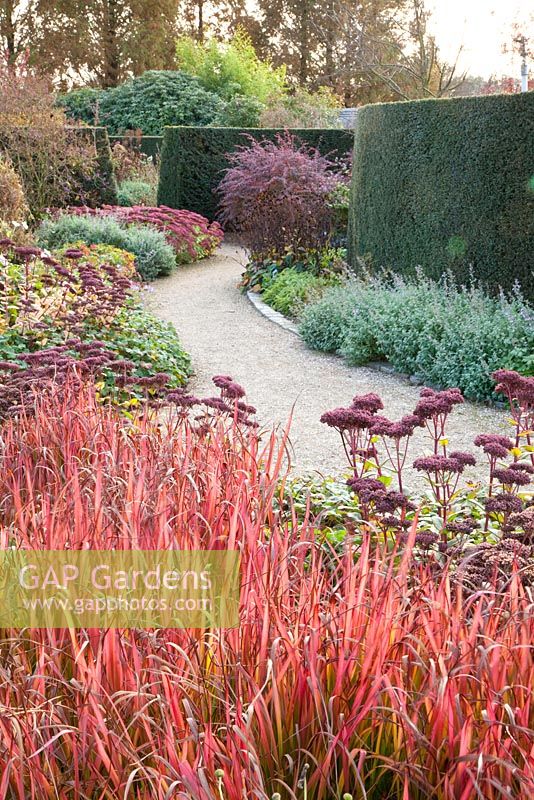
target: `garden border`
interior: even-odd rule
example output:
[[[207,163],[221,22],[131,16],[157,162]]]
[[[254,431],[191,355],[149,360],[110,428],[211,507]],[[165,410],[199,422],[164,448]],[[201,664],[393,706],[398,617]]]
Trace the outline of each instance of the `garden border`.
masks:
[[[262,300],[258,293],[248,290],[246,293],[247,297],[251,303],[261,315],[280,327],[293,333],[302,340],[297,324],[274,309]],[[410,376],[406,373],[402,373],[397,371],[391,366],[385,363],[375,362],[368,362],[364,367],[387,374],[394,375],[414,385],[424,385],[417,376]],[[329,353],[341,359],[343,357],[335,353]]]
[[[258,312],[267,319],[282,328],[289,331],[298,337],[302,342],[302,337],[298,329],[298,325],[271,307],[262,300],[259,294],[248,290],[246,293],[248,299]],[[412,385],[419,386],[430,385],[428,382],[422,381],[418,375],[412,375],[396,371],[395,368],[387,363],[377,362],[369,362],[365,365],[365,368],[391,375],[396,377]],[[478,403],[471,400],[475,405],[479,405],[500,410],[506,409],[508,405],[504,402],[496,401],[487,401]],[[336,353],[329,353],[341,359],[343,357]]]
[[[297,324],[293,322],[282,314],[271,307],[263,301],[258,293],[247,290],[247,297],[251,303],[263,316],[284,329],[291,332],[300,338],[302,338],[298,330]]]

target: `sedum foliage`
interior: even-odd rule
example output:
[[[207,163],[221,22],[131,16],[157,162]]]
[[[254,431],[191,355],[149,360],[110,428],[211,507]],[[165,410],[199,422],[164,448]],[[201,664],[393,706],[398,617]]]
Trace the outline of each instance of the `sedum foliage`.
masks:
[[[107,244],[135,254],[136,268],[143,280],[150,281],[160,276],[170,274],[176,263],[173,249],[167,242],[163,233],[148,226],[134,225],[121,225],[114,219],[107,217],[64,214],[55,219],[44,220],[38,231],[38,240],[41,246],[51,249],[80,242],[87,244]]]

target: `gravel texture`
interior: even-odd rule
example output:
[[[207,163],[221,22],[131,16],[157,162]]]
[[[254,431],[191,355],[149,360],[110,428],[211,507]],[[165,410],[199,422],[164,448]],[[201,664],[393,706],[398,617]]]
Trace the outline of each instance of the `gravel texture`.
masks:
[[[291,428],[292,463],[298,473],[317,472],[326,475],[340,473],[346,470],[337,433],[319,422],[322,412],[349,403],[353,395],[376,391],[385,404],[384,414],[394,419],[412,411],[419,396],[419,388],[400,377],[370,368],[347,366],[339,357],[310,351],[297,335],[263,316],[237,287],[245,262],[245,253],[239,248],[225,243],[214,257],[179,269],[173,274],[154,283],[150,303],[158,315],[174,324],[187,351],[191,354],[195,374],[191,381],[191,390],[200,395],[215,394],[210,377],[215,374],[229,374],[247,389],[247,401],[257,407],[261,425],[285,425],[293,412]],[[466,402],[451,414],[448,432],[451,448],[457,450],[470,450],[481,456],[471,441],[480,432],[509,432],[506,412]],[[412,443],[412,456],[422,455],[425,448],[424,433],[418,431]],[[484,461],[480,458],[480,465],[465,474],[469,480],[487,475]],[[414,489],[420,486],[418,476],[413,475],[409,481]]]

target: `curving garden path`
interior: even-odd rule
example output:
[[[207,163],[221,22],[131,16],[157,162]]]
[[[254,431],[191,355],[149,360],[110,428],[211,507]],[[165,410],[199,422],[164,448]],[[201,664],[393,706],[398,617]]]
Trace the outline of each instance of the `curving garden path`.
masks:
[[[291,436],[294,466],[300,472],[311,471],[332,474],[345,469],[337,433],[319,422],[322,411],[348,404],[354,395],[374,391],[383,398],[386,415],[393,419],[412,411],[419,395],[419,389],[400,377],[369,368],[348,367],[339,357],[310,351],[295,333],[283,329],[262,315],[236,287],[245,262],[245,254],[240,248],[225,244],[214,257],[179,269],[172,275],[153,284],[151,304],[158,315],[174,324],[186,349],[191,355],[195,372],[190,387],[197,395],[216,394],[210,376],[220,373],[229,374],[246,388],[248,401],[257,407],[261,424],[285,424],[294,408]],[[476,451],[471,442],[477,433],[506,431],[506,413],[467,402],[453,411],[448,437],[454,449]]]

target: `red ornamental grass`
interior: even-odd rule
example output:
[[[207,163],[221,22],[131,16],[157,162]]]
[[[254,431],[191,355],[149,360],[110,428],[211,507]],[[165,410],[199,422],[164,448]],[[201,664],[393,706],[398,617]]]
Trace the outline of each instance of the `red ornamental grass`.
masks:
[[[143,415],[127,420],[97,403],[90,386],[61,401],[45,396],[2,428],[0,458],[1,546],[121,548],[238,548],[242,555],[241,621],[237,629],[202,631],[3,631],[0,693],[0,798],[39,800],[46,797],[157,800],[174,797],[184,800],[270,800],[277,791],[282,799],[334,800],[346,794],[371,800],[498,800],[534,796],[533,616],[530,600],[515,577],[502,595],[489,589],[466,597],[452,592],[446,570],[440,579],[412,561],[413,529],[402,557],[365,539],[359,552],[329,553],[315,541],[312,521],[285,523],[273,509],[285,445],[271,437],[262,446],[255,431],[238,429],[230,419],[213,421],[209,437],[184,416],[170,417],[157,426]]]

